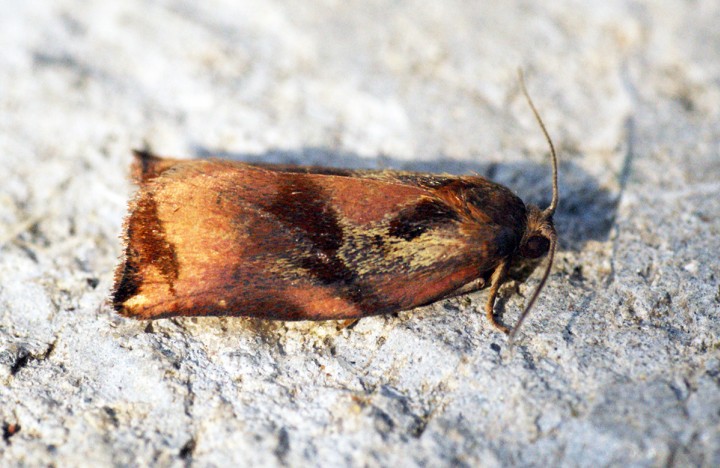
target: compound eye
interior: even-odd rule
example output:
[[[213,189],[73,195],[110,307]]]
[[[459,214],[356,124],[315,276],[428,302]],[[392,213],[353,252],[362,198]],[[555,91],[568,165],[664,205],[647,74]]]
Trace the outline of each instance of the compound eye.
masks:
[[[531,236],[520,248],[520,256],[531,259],[539,258],[547,253],[549,249],[550,241],[546,237],[540,236]]]

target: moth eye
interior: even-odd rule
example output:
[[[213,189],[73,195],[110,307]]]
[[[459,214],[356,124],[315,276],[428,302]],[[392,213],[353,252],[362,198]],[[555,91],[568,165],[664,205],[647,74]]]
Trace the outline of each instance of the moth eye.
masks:
[[[520,255],[526,258],[534,259],[540,257],[544,255],[548,252],[550,241],[546,238],[542,236],[531,236],[520,248]]]

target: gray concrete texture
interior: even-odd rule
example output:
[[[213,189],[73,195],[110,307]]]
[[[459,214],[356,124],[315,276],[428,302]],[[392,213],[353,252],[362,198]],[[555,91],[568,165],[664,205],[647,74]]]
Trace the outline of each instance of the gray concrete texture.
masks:
[[[506,2],[340,1],[26,1],[4,0],[0,10],[0,465],[49,465],[212,466],[245,465],[344,466],[719,466],[720,450],[720,2],[709,0]],[[280,323],[238,318],[170,319],[148,323],[118,317],[106,303],[120,250],[121,225],[133,187],[127,179],[131,148],[147,145],[160,153],[197,158],[216,154],[256,161],[485,174],[512,188],[527,201],[546,204],[551,196],[547,147],[519,90],[515,69],[524,68],[529,88],[560,151],[561,206],[555,218],[562,243],[549,282],[512,353],[504,336],[490,329],[481,311],[488,292],[479,292],[391,316],[364,319],[348,330],[335,323]],[[538,272],[526,282],[502,289],[503,320],[512,325],[538,281]]]

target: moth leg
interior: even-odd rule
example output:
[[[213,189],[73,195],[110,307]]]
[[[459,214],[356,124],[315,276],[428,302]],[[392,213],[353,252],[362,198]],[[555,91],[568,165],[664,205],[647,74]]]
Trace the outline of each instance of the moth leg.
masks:
[[[452,291],[442,298],[445,299],[451,298],[467,294],[481,290],[487,287],[488,285],[485,279],[481,278],[478,278]]]
[[[490,294],[487,301],[485,309],[487,318],[494,327],[506,334],[510,333],[510,329],[496,320],[494,313],[494,306],[499,288],[505,278],[508,264],[508,260],[503,260],[494,271],[491,277],[491,283]]]
[[[359,322],[360,318],[353,318],[355,319],[350,319],[342,320],[338,321],[338,328],[342,330],[343,329],[349,329]]]

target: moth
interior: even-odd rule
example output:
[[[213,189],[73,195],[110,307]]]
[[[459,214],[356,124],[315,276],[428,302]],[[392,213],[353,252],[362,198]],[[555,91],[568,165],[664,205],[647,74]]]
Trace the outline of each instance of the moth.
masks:
[[[137,150],[131,173],[139,188],[130,204],[124,227],[124,253],[115,275],[112,303],[115,310],[126,317],[153,319],[177,316],[247,316],[280,320],[324,320],[353,319],[411,309],[446,298],[490,288],[484,311],[493,327],[508,334],[510,330],[495,318],[494,307],[499,288],[512,272],[532,271],[543,256],[549,259],[540,282],[511,333],[512,340],[538,296],[549,275],[558,240],[552,217],[558,204],[557,157],[551,139],[523,84],[522,89],[549,145],[552,162],[552,200],[545,210],[525,203],[508,189],[481,176],[460,176],[387,170],[359,170],[287,165],[255,164],[217,159],[197,160],[165,159]]]

